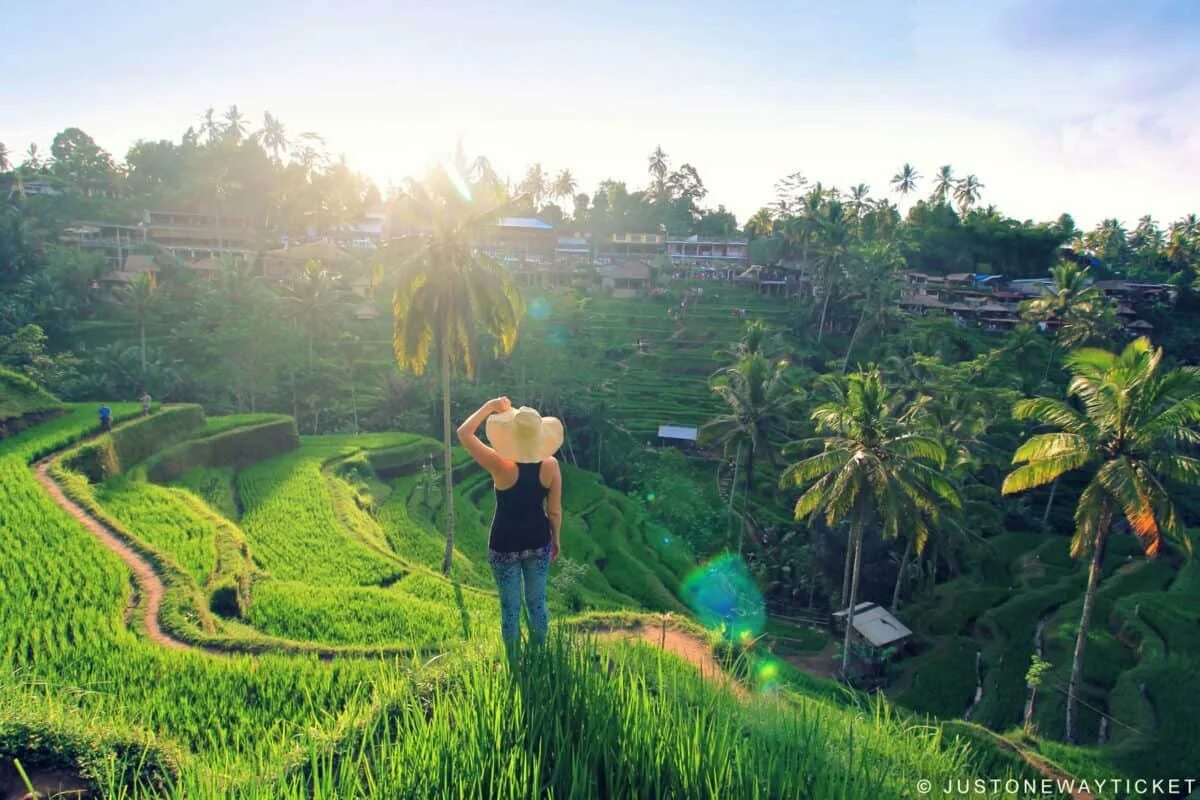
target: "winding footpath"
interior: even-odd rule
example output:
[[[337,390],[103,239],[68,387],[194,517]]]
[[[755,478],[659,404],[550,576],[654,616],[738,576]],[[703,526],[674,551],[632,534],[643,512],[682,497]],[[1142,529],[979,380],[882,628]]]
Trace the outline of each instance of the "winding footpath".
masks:
[[[159,611],[165,591],[163,582],[151,565],[109,529],[66,496],[59,485],[48,473],[53,461],[53,456],[38,463],[36,469],[36,478],[46,492],[57,504],[97,538],[108,549],[122,559],[132,572],[138,589],[139,605],[142,613],[142,627],[150,640],[165,647],[176,650],[200,649],[172,637],[162,629],[159,619]]]

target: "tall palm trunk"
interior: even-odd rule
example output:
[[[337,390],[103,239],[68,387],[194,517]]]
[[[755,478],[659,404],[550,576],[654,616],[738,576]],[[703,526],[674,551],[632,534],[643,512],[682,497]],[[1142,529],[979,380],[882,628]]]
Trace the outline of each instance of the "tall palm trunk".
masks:
[[[825,296],[822,305],[822,309],[817,338],[817,343],[821,342],[826,323],[826,319],[828,307],[832,294],[831,287],[825,287]]]
[[[146,314],[144,309],[139,309],[138,319],[139,327],[140,352],[141,377],[144,383],[147,372],[147,352],[145,330]]]
[[[1099,580],[1102,572],[1109,523],[1106,518],[1100,528],[1094,547],[1092,560],[1073,658],[1072,669],[1069,683],[1066,710],[1066,737],[1069,744],[1078,744],[1077,721],[1078,688],[1081,681],[1082,663]]]
[[[846,629],[843,647],[842,672],[843,676],[847,675],[850,658],[850,648],[854,618],[854,609],[856,602],[860,576],[862,544],[864,523],[857,521],[854,527],[855,531],[853,536],[855,553],[849,601],[847,606]]]
[[[855,532],[852,524],[847,536],[847,548],[844,563],[843,579],[841,593],[839,597],[839,602],[843,604],[843,609],[849,595],[850,589],[852,563],[854,559],[855,543]]]
[[[868,305],[864,302],[860,317],[855,327],[850,341],[848,346],[841,370],[844,376],[847,372],[849,360],[867,312]]]
[[[451,439],[450,404],[450,343],[448,333],[442,344],[442,368],[444,468],[446,531],[446,543],[442,568],[443,575],[449,576],[451,567],[454,543],[455,519],[452,490],[453,485]]]
[[[894,614],[898,608],[902,586],[908,564],[913,548],[913,543],[911,538],[909,538],[906,545],[900,565],[891,603],[891,610]]]
[[[1059,478],[1055,478],[1051,483],[1051,487],[1041,523],[1042,528],[1046,529],[1048,526],[1051,509],[1054,501]]]

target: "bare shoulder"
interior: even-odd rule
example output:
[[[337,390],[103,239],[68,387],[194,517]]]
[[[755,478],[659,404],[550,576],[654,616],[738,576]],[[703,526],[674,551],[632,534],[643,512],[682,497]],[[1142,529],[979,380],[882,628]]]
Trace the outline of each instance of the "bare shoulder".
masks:
[[[549,486],[556,480],[560,479],[561,475],[559,463],[554,456],[550,456],[542,460],[539,472],[539,476],[543,484]]]

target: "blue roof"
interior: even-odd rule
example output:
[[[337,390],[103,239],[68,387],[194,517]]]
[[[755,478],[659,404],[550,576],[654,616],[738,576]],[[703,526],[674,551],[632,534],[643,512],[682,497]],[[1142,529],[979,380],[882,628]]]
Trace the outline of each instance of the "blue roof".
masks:
[[[553,226],[537,218],[523,217],[506,217],[500,219],[498,223],[499,227],[532,229],[537,230],[553,230]]]

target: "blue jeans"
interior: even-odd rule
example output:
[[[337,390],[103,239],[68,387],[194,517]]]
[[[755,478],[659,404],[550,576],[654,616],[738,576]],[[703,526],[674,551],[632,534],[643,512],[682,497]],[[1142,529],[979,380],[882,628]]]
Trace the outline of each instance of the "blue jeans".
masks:
[[[530,633],[531,643],[539,643],[545,639],[549,623],[546,591],[548,570],[550,562],[550,546],[534,551],[527,551],[520,554],[520,558],[505,558],[506,554],[490,552],[488,560],[498,588],[501,613],[501,631],[509,657],[515,657],[520,645],[520,631],[519,622],[522,600],[522,583]]]

